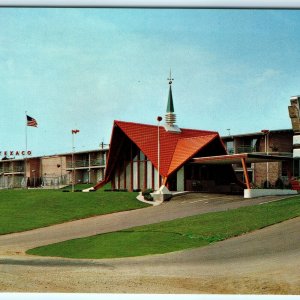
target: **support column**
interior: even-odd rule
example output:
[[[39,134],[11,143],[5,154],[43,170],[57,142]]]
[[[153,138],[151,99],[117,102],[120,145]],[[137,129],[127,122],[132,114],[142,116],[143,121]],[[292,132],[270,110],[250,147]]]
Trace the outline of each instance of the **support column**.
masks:
[[[127,189],[126,182],[126,161],[124,161],[124,189]]]
[[[142,188],[140,186],[140,150],[138,150],[137,159],[137,187],[138,189]]]
[[[147,158],[145,155],[144,166],[144,190],[148,189],[147,188]]]
[[[131,158],[130,165],[130,191],[133,191],[133,162]]]
[[[154,178],[154,167],[152,163],[152,189],[155,190],[155,186],[153,185],[155,185]]]
[[[118,170],[117,174],[118,178],[118,189],[120,189],[120,164],[118,164]]]
[[[243,168],[245,178],[246,182],[247,189],[251,190],[249,189],[251,189],[250,184],[249,178],[246,165],[245,158],[241,158],[241,160]]]
[[[163,185],[167,186],[168,189],[169,187],[169,183],[167,183],[167,177],[163,177]]]
[[[130,191],[133,191],[133,161],[132,146],[132,141],[131,143],[130,158]]]

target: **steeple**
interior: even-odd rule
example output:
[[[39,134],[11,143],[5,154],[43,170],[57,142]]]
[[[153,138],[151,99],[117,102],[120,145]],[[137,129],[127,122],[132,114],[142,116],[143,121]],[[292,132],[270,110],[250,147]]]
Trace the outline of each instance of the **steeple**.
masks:
[[[167,107],[167,111],[165,112],[170,113],[174,113],[174,106],[173,102],[172,91],[171,85],[170,83],[169,89],[169,93]]]
[[[179,133],[181,132],[179,128],[175,125],[176,121],[176,115],[174,112],[174,106],[172,92],[172,83],[174,79],[172,78],[171,73],[171,69],[170,72],[170,77],[168,78],[169,84],[169,91],[167,107],[165,118],[166,123],[165,126],[164,125],[166,131],[170,132],[174,132]]]
[[[169,126],[173,126],[175,124],[176,120],[176,116],[174,113],[174,108],[172,92],[172,83],[174,79],[172,78],[171,73],[171,69],[170,72],[170,77],[168,78],[169,82],[169,93],[167,107],[165,118],[166,122]]]

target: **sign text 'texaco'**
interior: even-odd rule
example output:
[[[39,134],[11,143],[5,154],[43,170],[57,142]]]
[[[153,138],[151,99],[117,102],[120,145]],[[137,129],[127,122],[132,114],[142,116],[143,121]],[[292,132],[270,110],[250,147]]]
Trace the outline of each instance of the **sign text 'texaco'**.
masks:
[[[18,151],[13,151],[9,150],[11,151],[0,151],[0,156],[23,156],[28,155],[29,157],[32,153],[33,152],[29,150],[27,151],[23,151],[25,150],[20,151],[16,150]]]

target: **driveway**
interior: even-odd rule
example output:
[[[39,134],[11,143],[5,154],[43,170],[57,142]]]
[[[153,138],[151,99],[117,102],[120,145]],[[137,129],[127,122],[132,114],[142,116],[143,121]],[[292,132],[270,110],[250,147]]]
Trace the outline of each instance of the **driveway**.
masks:
[[[217,194],[190,193],[185,195],[174,197],[170,202],[165,202],[161,205],[147,208],[104,215],[65,223],[38,229],[24,232],[5,235],[0,236],[0,255],[19,255],[32,248],[71,239],[83,237],[109,232],[121,230],[127,228],[154,223],[210,212],[219,211],[268,202],[282,199],[282,197],[267,197],[251,199],[245,199],[241,196],[237,196]]]

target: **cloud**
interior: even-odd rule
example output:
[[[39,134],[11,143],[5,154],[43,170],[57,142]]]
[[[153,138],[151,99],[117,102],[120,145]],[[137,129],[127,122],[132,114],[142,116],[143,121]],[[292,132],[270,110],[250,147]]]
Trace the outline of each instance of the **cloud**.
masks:
[[[261,72],[255,76],[250,80],[250,84],[255,86],[259,86],[267,83],[270,81],[272,81],[277,78],[278,78],[279,75],[281,75],[281,71],[273,69],[265,69],[265,70]]]

